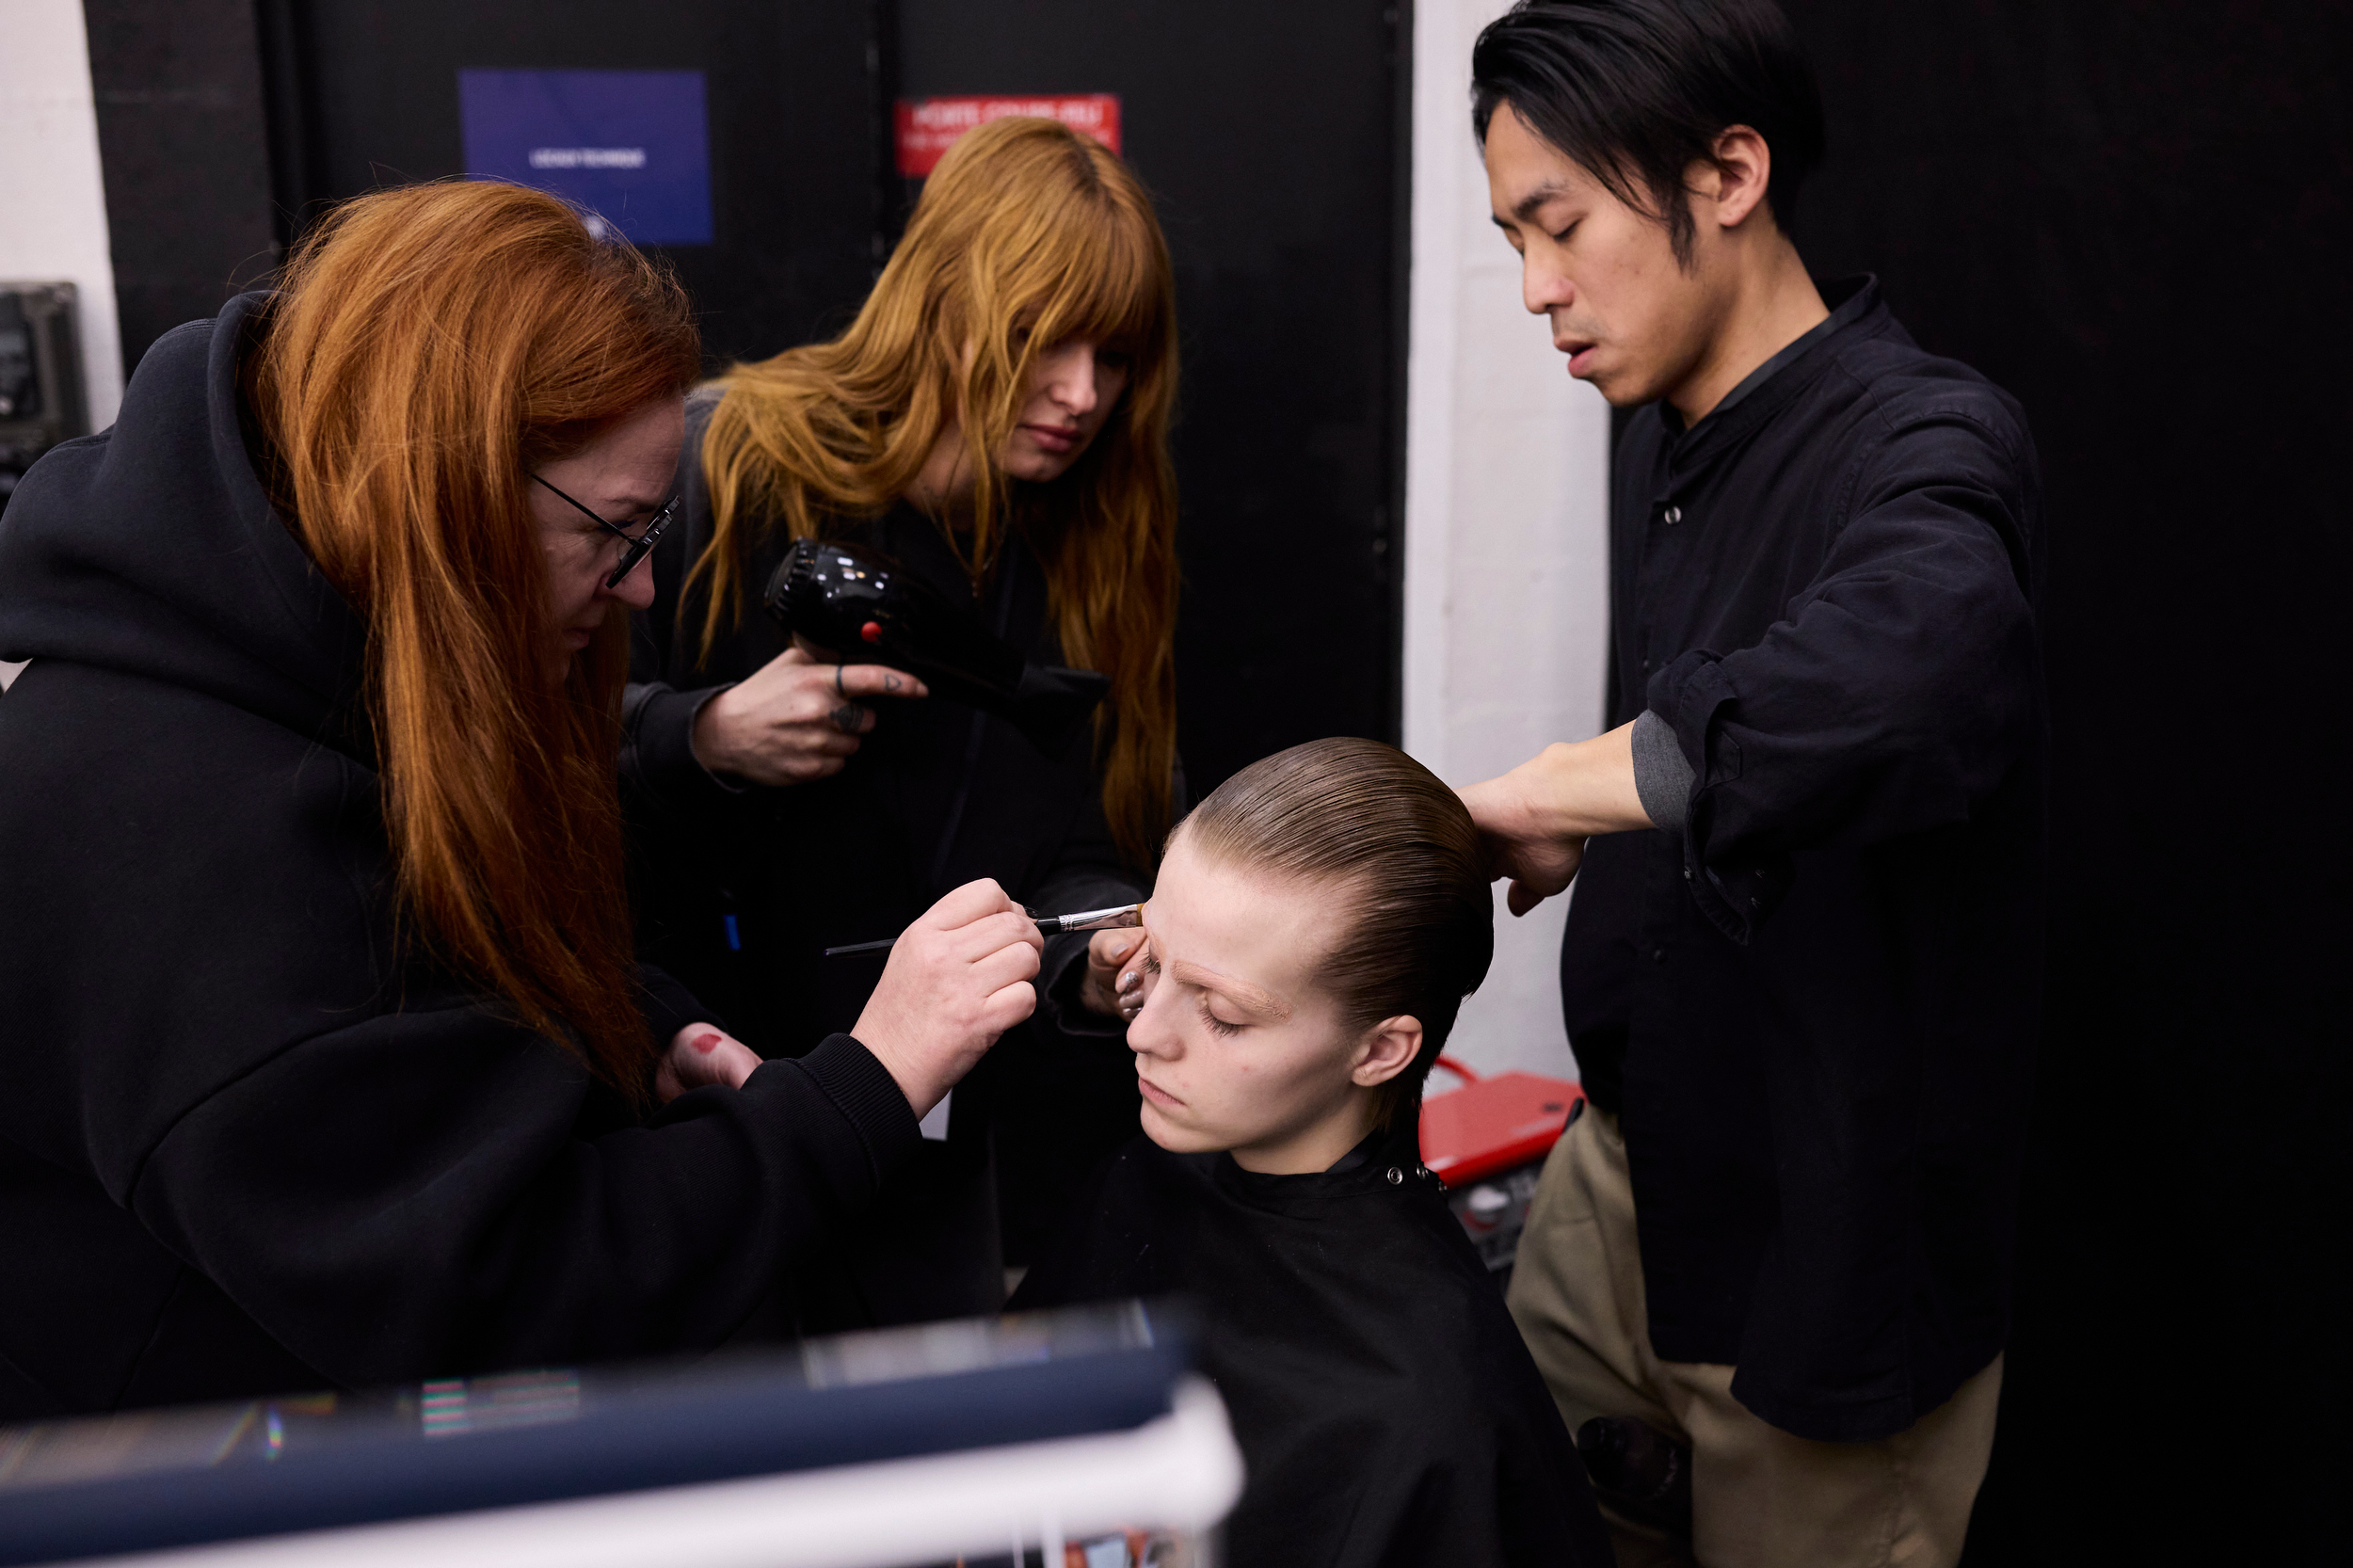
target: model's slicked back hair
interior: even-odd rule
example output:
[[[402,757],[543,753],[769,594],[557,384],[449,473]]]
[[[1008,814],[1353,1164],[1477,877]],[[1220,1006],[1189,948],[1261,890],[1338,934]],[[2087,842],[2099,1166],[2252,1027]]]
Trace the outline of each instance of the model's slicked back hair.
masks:
[[[503,999],[520,1021],[578,1049],[597,1074],[634,1097],[646,1094],[652,1044],[637,1004],[616,776],[628,614],[616,602],[561,685],[551,680],[547,560],[525,488],[531,470],[572,452],[649,403],[681,396],[700,370],[700,344],[684,294],[669,275],[624,243],[593,237],[579,215],[552,196],[497,182],[449,182],[377,192],[350,200],[321,220],[290,260],[267,309],[265,337],[246,366],[247,396],[268,448],[269,482],[295,535],[367,626],[365,699],[376,747],[402,932],[452,970]]]
[[[1238,868],[1328,888],[1355,917],[1322,962],[1317,979],[1339,998],[1347,1027],[1361,1031],[1391,1016],[1411,1016],[1424,1028],[1423,1047],[1413,1064],[1379,1089],[1375,1101],[1377,1124],[1386,1128],[1417,1109],[1424,1081],[1454,1024],[1462,1000],[1483,981],[1494,952],[1491,875],[1480,835],[1459,796],[1418,762],[1393,747],[1369,740],[1337,737],[1299,745],[1262,760],[1230,777],[1199,805],[1176,830],[1193,854]]]
[[[909,489],[949,424],[959,421],[967,470],[975,477],[970,534],[949,536],[978,587],[1016,529],[1039,554],[1064,658],[1110,676],[1111,696],[1096,718],[1106,814],[1122,852],[1147,868],[1170,822],[1175,755],[1176,481],[1167,448],[1177,375],[1173,265],[1150,200],[1131,169],[1099,143],[1052,120],[1014,116],[979,126],[955,141],[928,181],[903,238],[856,318],[840,337],[730,369],[702,447],[714,530],[688,582],[707,594],[699,631],[704,656],[759,586],[745,581],[752,550],[763,533],[781,526],[793,538],[814,536],[830,519],[880,516]],[[1120,402],[1072,470],[1047,486],[1014,486],[996,459],[1020,420],[1039,355],[1075,337],[1128,354],[1133,370]]]
[[[1689,266],[1695,232],[1685,184],[1692,164],[1714,163],[1714,141],[1726,128],[1744,124],[1761,135],[1772,155],[1767,200],[1775,224],[1787,233],[1801,186],[1824,155],[1825,129],[1817,78],[1787,18],[1771,0],[1521,0],[1481,32],[1473,51],[1473,126],[1483,146],[1495,110],[1507,103],[1530,131],[1586,170],[1621,201],[1665,223],[1678,262]]]

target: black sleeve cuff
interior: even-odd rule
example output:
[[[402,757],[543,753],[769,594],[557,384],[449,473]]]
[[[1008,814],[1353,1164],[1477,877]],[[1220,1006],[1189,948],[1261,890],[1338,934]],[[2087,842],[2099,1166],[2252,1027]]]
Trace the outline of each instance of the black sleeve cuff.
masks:
[[[879,1183],[906,1160],[922,1142],[919,1122],[898,1082],[864,1045],[846,1033],[830,1035],[796,1062],[811,1077],[860,1135]]]
[[[624,697],[624,769],[643,791],[661,803],[691,802],[698,795],[708,798],[712,791],[729,796],[744,794],[745,787],[721,778],[705,768],[691,747],[693,726],[703,706],[729,687],[723,685],[682,692],[660,683],[630,684]]]
[[[1085,1007],[1080,996],[1086,973],[1085,956],[1093,933],[1072,933],[1048,938],[1037,985],[1040,1014],[1045,1021],[1061,1033],[1077,1038],[1124,1039],[1128,1025],[1123,1019],[1103,1016]]]
[[[1682,859],[1686,885],[1702,912],[1729,938],[1745,947],[1786,895],[1795,869],[1786,855],[1742,862],[1728,861],[1712,850],[1710,840],[1714,803],[1710,792],[1737,783],[1742,771],[1742,755],[1737,742],[1724,731],[1723,717],[1737,706],[1737,696],[1714,653],[1692,649],[1651,677],[1645,718],[1654,714],[1692,774],[1683,808]],[[1642,787],[1638,761],[1638,793]]]
[[[1655,711],[1647,709],[1635,720],[1631,738],[1634,775],[1638,795],[1654,826],[1679,835],[1684,829],[1696,771],[1684,753],[1673,727]]]

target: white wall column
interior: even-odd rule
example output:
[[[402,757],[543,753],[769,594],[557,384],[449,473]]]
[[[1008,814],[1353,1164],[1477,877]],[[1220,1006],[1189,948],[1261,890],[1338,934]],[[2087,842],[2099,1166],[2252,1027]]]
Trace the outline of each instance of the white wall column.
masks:
[[[1507,0],[1417,0],[1414,27],[1413,189],[1405,537],[1404,747],[1450,784],[1465,785],[1507,770],[1554,741],[1588,738],[1600,729],[1607,663],[1608,408],[1597,392],[1569,377],[1544,319],[1523,310],[1517,258],[1491,223],[1484,175],[1469,125],[1469,54],[1477,34]],[[1555,899],[1522,920],[1511,918],[1497,888],[1497,955],[1487,982],[1466,1005],[1448,1050],[1481,1073],[1515,1068],[1571,1077],[1575,1071],[1561,1024],[1556,965],[1566,900]]]
[[[81,0],[10,0],[0,11],[0,280],[72,281],[78,289],[78,329],[92,430],[106,428],[116,416],[124,382],[85,19]]]

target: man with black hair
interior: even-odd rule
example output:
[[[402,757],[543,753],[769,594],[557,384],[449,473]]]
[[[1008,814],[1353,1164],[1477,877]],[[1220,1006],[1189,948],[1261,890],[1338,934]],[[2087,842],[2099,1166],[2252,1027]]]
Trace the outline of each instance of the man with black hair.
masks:
[[[1992,1440],[2002,1368],[2024,1115],[2040,1002],[2044,714],[2036,615],[2042,551],[2037,459],[2018,405],[1971,369],[1920,350],[1864,278],[1817,284],[1786,229],[1800,182],[1824,148],[1818,91],[1790,25],[1770,0],[1524,0],[1482,33],[1474,55],[1475,117],[1497,225],[1522,256],[1525,304],[1548,319],[1570,373],[1631,410],[1612,475],[1610,728],[1465,792],[1520,912],[1578,880],[1561,958],[1564,1013],[1594,1111],[1573,1124],[1548,1160],[1512,1284],[1511,1305],[1606,1497],[1623,1562],[1941,1564],[1957,1560]]]

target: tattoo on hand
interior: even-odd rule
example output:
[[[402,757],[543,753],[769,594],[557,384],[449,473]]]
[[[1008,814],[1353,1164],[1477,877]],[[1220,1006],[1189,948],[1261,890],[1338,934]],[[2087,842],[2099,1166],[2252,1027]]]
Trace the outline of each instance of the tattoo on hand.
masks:
[[[845,704],[833,711],[831,720],[835,728],[843,735],[856,735],[862,732],[862,721],[864,711],[856,704]]]
[[[901,690],[901,680],[896,673],[886,674],[884,685],[886,692],[894,694]]]

